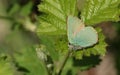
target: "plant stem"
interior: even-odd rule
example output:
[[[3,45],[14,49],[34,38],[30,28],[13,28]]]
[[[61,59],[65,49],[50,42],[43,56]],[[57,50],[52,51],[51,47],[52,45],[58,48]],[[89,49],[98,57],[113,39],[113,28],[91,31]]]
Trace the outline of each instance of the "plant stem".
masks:
[[[56,75],[61,75],[61,74],[66,63],[70,55],[71,51],[68,51],[63,61],[60,66],[59,70]]]

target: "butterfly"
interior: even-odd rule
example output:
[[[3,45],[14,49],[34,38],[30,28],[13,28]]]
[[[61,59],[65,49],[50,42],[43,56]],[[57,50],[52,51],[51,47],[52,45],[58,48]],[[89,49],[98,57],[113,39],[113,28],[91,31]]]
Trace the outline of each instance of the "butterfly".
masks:
[[[78,18],[77,17],[69,16],[68,15],[67,22],[67,27],[68,29],[67,30],[68,40],[70,44],[67,46],[69,46],[69,50],[70,49],[76,50],[86,48],[92,46],[98,42],[98,35],[95,29],[92,27],[91,26],[85,27],[84,23]]]

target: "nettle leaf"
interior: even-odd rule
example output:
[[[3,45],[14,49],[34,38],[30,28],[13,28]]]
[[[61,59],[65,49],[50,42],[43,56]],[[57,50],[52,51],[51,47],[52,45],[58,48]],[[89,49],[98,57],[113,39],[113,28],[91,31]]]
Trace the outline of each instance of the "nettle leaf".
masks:
[[[42,0],[42,2],[38,7],[40,12],[44,12],[42,13],[44,14],[40,15],[39,20],[40,20],[40,24],[37,29],[37,32],[43,34],[41,33],[47,34],[51,34],[49,33],[54,34],[58,34],[56,35],[64,33],[66,34],[66,20],[68,15],[77,15],[78,11],[77,13],[76,7],[76,4],[77,0]]]
[[[96,29],[98,33],[99,39],[97,44],[90,48],[82,49],[84,50],[75,51],[73,55],[74,55],[76,59],[82,59],[84,55],[85,56],[96,55],[99,55],[104,56],[106,52],[106,48],[107,44],[106,45],[104,38],[105,40],[105,38],[102,32],[101,33],[101,29],[98,28]]]
[[[17,53],[14,55],[16,63],[18,64],[18,69],[19,67],[23,69],[23,72],[25,72],[25,75],[42,75],[40,74],[44,75],[48,75],[47,69],[46,68],[42,61],[37,57],[37,54],[35,48],[33,47],[27,46],[29,47],[24,48],[20,51],[18,52],[20,53]]]
[[[99,23],[105,21],[118,21],[119,19],[119,8],[120,0],[86,0],[86,3],[81,13],[82,13],[81,16],[82,19],[86,24],[91,25]]]

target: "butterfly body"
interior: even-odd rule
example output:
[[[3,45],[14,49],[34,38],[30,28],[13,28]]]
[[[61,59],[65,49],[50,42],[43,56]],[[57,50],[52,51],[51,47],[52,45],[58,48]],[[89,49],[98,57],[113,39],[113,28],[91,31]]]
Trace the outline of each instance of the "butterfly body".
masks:
[[[67,31],[68,39],[69,42],[72,46],[73,44],[73,47],[77,47],[74,49],[79,49],[80,47],[80,49],[92,46],[97,43],[98,39],[98,36],[96,30],[92,27],[88,26],[90,27],[85,27],[84,23],[79,19],[77,17],[69,16],[68,17],[67,21],[68,19],[67,23],[68,31],[67,29],[68,33]]]
[[[77,50],[80,49],[78,50],[83,49],[83,47],[77,46],[74,45],[69,43],[68,46],[69,50]]]

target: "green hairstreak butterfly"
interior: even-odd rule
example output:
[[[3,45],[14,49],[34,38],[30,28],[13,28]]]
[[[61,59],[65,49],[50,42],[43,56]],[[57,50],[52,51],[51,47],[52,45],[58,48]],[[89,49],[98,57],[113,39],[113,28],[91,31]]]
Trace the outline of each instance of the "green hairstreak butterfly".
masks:
[[[69,47],[70,49],[74,49],[75,50],[84,48],[92,46],[97,43],[98,39],[98,35],[95,29],[92,27],[91,26],[85,27],[84,23],[78,18],[77,17],[69,16],[68,15],[67,21],[67,25],[68,31],[67,29],[68,40],[70,44]]]

